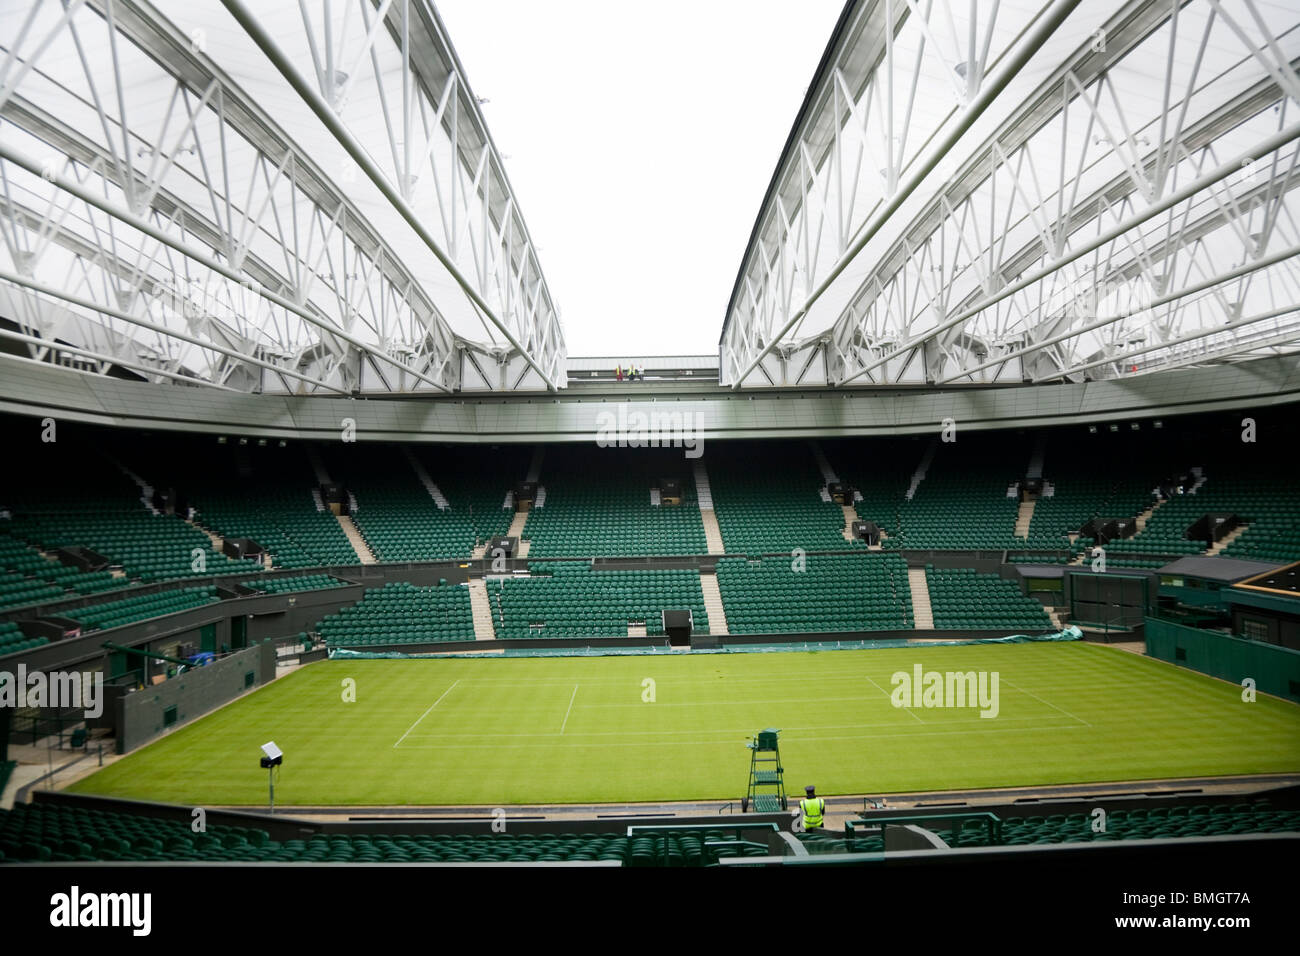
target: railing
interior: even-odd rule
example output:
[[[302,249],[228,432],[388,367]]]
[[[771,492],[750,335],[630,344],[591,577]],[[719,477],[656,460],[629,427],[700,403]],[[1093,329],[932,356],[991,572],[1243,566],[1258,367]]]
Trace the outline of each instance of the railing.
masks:
[[[893,814],[845,821],[845,837],[851,850],[855,847],[859,829],[879,827],[881,839],[885,838],[885,831],[889,825],[918,825],[933,832],[938,830],[932,825],[935,820],[951,821],[951,843],[955,842],[961,829],[959,824],[969,820],[979,820],[985,823],[987,840],[991,846],[1001,844],[1000,817],[990,812],[961,811],[951,813],[929,814]]]

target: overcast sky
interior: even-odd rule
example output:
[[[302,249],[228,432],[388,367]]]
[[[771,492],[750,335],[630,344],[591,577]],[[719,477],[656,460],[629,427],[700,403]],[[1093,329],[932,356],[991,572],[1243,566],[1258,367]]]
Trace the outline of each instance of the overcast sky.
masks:
[[[520,204],[564,328],[570,355],[716,354],[726,304],[759,207],[792,123],[843,4],[837,0],[664,0],[649,6],[620,0],[435,0],[476,96],[489,100],[482,108]]]

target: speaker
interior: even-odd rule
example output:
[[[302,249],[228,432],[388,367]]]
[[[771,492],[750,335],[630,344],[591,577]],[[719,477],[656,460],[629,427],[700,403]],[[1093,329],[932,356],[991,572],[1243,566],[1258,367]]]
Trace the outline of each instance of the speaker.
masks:
[[[863,540],[869,545],[874,545],[878,543],[880,534],[879,526],[875,522],[869,521],[856,521],[852,523],[852,533],[855,538]]]
[[[263,552],[262,547],[254,540],[247,538],[224,538],[222,546],[222,551],[226,556],[237,559],[246,558],[260,558]]]

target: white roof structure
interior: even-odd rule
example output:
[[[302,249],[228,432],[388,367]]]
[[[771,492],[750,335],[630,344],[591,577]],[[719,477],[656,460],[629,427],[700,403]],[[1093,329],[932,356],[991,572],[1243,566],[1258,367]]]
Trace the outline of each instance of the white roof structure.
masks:
[[[0,318],[0,344],[38,361],[75,359],[86,371],[263,393],[394,393],[563,388],[566,343],[527,229],[479,108],[432,3],[427,0],[306,0],[302,3],[254,3],[241,0],[14,0],[0,6]]]
[[[807,385],[942,385],[1080,381],[1292,353],[1300,343],[1300,212],[1293,190],[1300,181],[1300,9],[1294,0],[1110,0],[962,2],[958,0],[851,0],[840,19],[769,187],[736,280],[720,340],[721,381],[735,388]]]
[[[1289,0],[851,0],[845,6],[762,203],[723,324],[717,364],[727,387],[944,386],[1075,382],[1294,353],[1300,340],[1300,209],[1300,4]],[[569,370],[563,333],[518,202],[432,0],[11,0],[0,5],[0,351],[95,374],[253,393],[369,395],[560,390]]]

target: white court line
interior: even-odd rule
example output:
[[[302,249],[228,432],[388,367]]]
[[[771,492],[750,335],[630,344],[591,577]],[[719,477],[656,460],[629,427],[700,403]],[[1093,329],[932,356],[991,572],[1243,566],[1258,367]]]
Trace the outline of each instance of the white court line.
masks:
[[[435,708],[460,681],[458,678],[452,685],[448,687],[438,699],[420,716],[393,746],[395,749],[424,718],[430,712]]]
[[[701,730],[664,730],[642,731],[584,732],[575,733],[575,737],[619,737],[648,736],[659,737],[672,735],[727,734],[752,734],[752,728],[729,729],[721,728],[709,728]],[[560,733],[483,733],[435,734],[441,740],[488,738],[540,738],[559,737]],[[781,730],[792,733],[843,729],[856,730],[867,728],[895,728],[899,726],[895,720],[883,723],[861,723],[842,725],[819,725],[811,727],[786,727]],[[1029,721],[1036,722],[1048,720],[1073,719],[1066,716],[1035,715],[1024,717],[998,717],[999,721]],[[979,726],[972,720],[962,719],[958,720],[934,720],[922,723],[926,726],[959,725]],[[355,734],[331,735],[329,739],[356,740]],[[322,739],[322,735],[314,735],[312,739]],[[426,735],[417,735],[417,740]]]
[[[560,733],[563,734],[569,716],[580,685],[575,684],[574,690],[569,703],[562,725]]]
[[[868,675],[866,678],[870,683],[884,694],[892,702],[892,696],[871,678]],[[922,720],[909,708],[900,708],[905,710],[909,715],[922,724],[927,723]]]
[[[1048,728],[1041,727],[1013,728],[1003,726],[981,731],[975,730],[953,731],[926,731],[910,733],[859,734],[804,737],[797,738],[800,744],[812,741],[864,739],[880,739],[904,737],[991,735],[1020,732],[1025,733],[1041,732],[1049,729],[1053,732],[1072,730],[1069,726]],[[669,745],[669,741],[657,740],[639,744],[631,744],[627,742],[591,743],[576,742],[561,745],[557,740],[555,745],[591,748],[663,746]],[[440,741],[437,745],[421,747],[417,745],[406,749],[482,749],[482,743],[459,744]],[[673,746],[734,744],[734,737],[672,742]]]
[[[1004,682],[1013,688],[1032,697],[1040,702],[1088,727],[1093,727],[1090,723],[1050,703],[1025,689],[1019,687],[1010,681],[1004,679]]]

